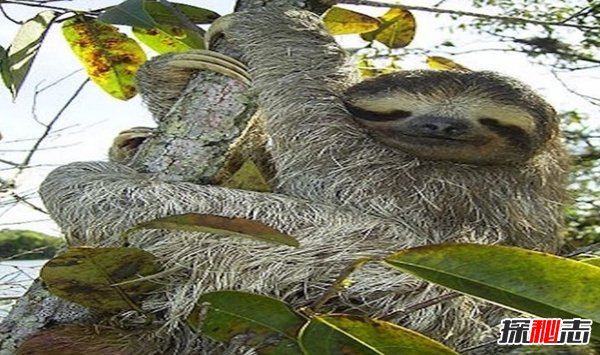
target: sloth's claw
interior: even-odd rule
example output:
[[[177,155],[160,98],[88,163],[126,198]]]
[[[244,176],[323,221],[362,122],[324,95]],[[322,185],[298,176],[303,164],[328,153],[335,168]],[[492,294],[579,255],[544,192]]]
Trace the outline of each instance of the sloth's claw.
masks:
[[[207,50],[191,50],[191,51],[174,54],[170,61],[166,64],[175,68],[199,70],[210,70],[222,74],[240,81],[246,84],[249,84],[251,80],[245,65],[235,59],[219,53]]]

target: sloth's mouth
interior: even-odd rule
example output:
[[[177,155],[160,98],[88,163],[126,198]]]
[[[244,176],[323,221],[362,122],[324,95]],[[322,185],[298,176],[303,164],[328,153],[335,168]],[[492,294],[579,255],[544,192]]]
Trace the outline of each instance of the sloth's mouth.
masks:
[[[401,131],[397,130],[390,134],[385,134],[386,138],[399,141],[405,141],[409,143],[426,144],[430,144],[434,142],[440,143],[453,144],[482,144],[484,143],[481,137],[464,137],[456,136],[452,137],[443,135],[423,135],[408,133]]]
[[[439,135],[419,135],[402,133],[398,133],[398,135],[402,136],[415,138],[422,139],[446,140],[449,141],[468,141],[467,139],[463,139],[454,137],[451,137]]]

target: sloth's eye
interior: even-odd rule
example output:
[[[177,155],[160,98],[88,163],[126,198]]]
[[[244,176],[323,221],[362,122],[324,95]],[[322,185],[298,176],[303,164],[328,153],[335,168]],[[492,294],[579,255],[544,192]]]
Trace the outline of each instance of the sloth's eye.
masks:
[[[491,118],[484,118],[479,118],[479,122],[493,132],[502,137],[506,139],[510,142],[515,146],[519,147],[526,150],[530,150],[532,144],[530,136],[522,129],[514,125],[506,124],[502,124],[499,120]]]
[[[385,112],[369,111],[353,105],[349,103],[345,103],[347,110],[354,116],[363,120],[380,122],[385,121],[392,121],[409,117],[413,114],[409,111],[401,110],[396,110]]]

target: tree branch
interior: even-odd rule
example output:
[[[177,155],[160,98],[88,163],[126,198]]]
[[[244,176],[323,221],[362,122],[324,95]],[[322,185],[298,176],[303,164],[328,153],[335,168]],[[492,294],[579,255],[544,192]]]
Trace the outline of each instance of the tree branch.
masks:
[[[84,87],[89,81],[87,78],[76,90],[67,101],[50,121],[49,123],[44,125],[45,129],[41,136],[37,139],[20,165],[14,177],[15,181],[22,172],[23,172],[24,168],[29,165],[34,155],[38,150],[43,141],[46,139],[52,130],[54,125],[62,115],[66,109],[70,106],[75,99],[80,93]]]
[[[41,213],[45,214],[49,214],[44,209],[28,201],[28,199],[12,191],[10,195],[14,198],[17,203],[22,203],[28,206],[34,210]]]
[[[562,21],[547,21],[518,17],[486,14],[467,11],[455,10],[420,6],[402,5],[398,5],[384,2],[368,0],[344,0],[340,3],[355,5],[360,5],[376,7],[400,8],[409,10],[452,15],[456,15],[504,21],[525,23],[530,24],[546,26],[551,26],[575,28],[579,29],[594,30],[600,29],[600,26],[589,26],[569,23],[565,23]]]

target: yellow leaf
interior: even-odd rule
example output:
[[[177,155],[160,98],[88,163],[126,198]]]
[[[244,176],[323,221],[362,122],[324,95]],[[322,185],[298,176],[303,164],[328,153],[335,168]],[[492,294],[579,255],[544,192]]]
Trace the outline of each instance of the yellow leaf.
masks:
[[[270,192],[272,191],[271,187],[255,163],[251,160],[246,160],[239,169],[222,185],[225,187],[234,188],[243,190],[263,192]]]
[[[382,22],[382,23],[377,30],[371,32],[362,34],[361,36],[364,40],[369,41],[375,40],[383,44],[389,48],[401,48],[406,46],[411,43],[414,37],[416,28],[416,22],[414,17],[410,11],[400,8],[393,8],[379,18]]]
[[[469,71],[471,70],[449,59],[443,57],[437,56],[428,56],[426,62],[428,66],[432,69],[437,70],[446,70],[465,71]]]
[[[148,28],[143,28],[133,27],[132,31],[135,37],[139,40],[158,53],[161,54],[173,52],[181,52],[188,51],[191,49],[204,49],[204,40],[199,34],[184,28],[177,26],[160,25],[160,27]]]
[[[75,54],[83,64],[90,78],[105,91],[115,98],[126,100],[134,96],[137,92],[135,87],[134,76],[140,65],[146,61],[146,55],[138,44],[134,40],[119,32],[117,28],[111,25],[88,18],[75,18],[65,21],[62,28],[63,34]]]
[[[361,77],[365,79],[375,77],[379,75],[380,74],[374,64],[372,60],[365,56],[360,56],[356,64],[357,67],[361,75]]]
[[[353,34],[358,34],[373,31],[377,29],[381,22],[377,19],[367,15],[349,10],[347,9],[334,6],[327,11],[323,16],[323,20],[330,34],[334,35]]]
[[[388,65],[384,67],[377,66],[374,61],[366,56],[363,55],[358,58],[356,65],[360,73],[362,78],[366,79],[376,77],[380,75],[392,73],[397,71],[401,69],[396,63],[396,59],[394,56],[390,56],[390,61]]]

